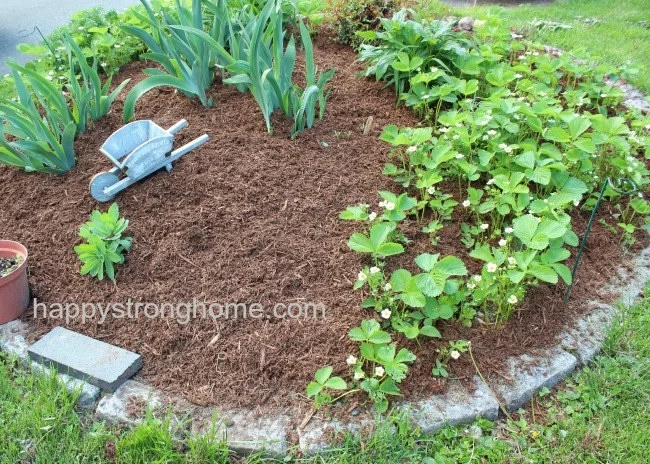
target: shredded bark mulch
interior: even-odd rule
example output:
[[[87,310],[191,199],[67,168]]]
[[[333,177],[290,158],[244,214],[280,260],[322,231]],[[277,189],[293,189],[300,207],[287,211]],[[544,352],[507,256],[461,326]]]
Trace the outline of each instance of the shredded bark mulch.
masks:
[[[253,96],[219,84],[210,89],[216,105],[208,109],[168,88],[153,90],[138,102],[136,117],[168,127],[184,117],[190,125],[177,134],[177,146],[206,133],[211,141],[180,158],[171,172],[160,171],[116,196],[123,216],[131,220],[127,232],[135,241],[125,264],[118,267],[117,283],[79,276],[80,263],[72,247],[80,243],[78,229],[92,210],[109,207],[93,200],[87,189],[93,175],[112,167],[97,149],[121,124],[123,94],[107,118],[97,123],[75,143],[79,165],[63,176],[31,174],[0,166],[3,195],[0,201],[0,219],[4,238],[20,241],[30,250],[29,277],[33,297],[44,303],[116,303],[137,302],[172,303],[199,301],[207,303],[259,303],[268,309],[277,303],[307,302],[322,303],[327,307],[327,319],[283,319],[191,320],[187,325],[168,318],[110,319],[100,325],[98,316],[88,322],[33,318],[31,310],[23,317],[31,323],[36,338],[58,324],[142,354],[146,381],[166,392],[181,395],[195,404],[229,406],[308,406],[303,391],[317,369],[330,364],[340,373],[346,372],[345,357],[358,349],[347,338],[347,332],[373,313],[361,308],[362,294],[351,290],[356,275],[366,261],[345,244],[358,225],[338,220],[339,211],[361,202],[377,205],[379,190],[401,191],[399,186],[381,174],[390,147],[377,138],[386,124],[417,125],[416,117],[396,103],[392,89],[382,90],[382,84],[355,76],[361,69],[352,50],[321,36],[315,42],[319,69],[337,68],[324,120],[291,141],[288,136],[292,122],[281,116],[274,117],[275,135],[268,134]],[[599,224],[594,225],[569,305],[562,304],[563,286],[533,288],[512,321],[500,329],[479,325],[469,329],[450,322],[439,326],[445,340],[397,341],[413,350],[418,358],[401,387],[409,398],[442,391],[445,383],[430,376],[437,348],[451,339],[469,339],[483,374],[503,373],[505,358],[548,346],[562,327],[585,308],[583,300],[597,296],[623,257],[617,238]],[[467,250],[459,243],[461,215],[442,230],[442,242],[434,250],[417,226],[403,226],[412,241],[405,256],[389,262],[390,266],[407,265],[422,251],[454,254],[468,261]],[[469,379],[476,372],[466,356],[451,365],[451,377]],[[141,64],[131,64],[115,80],[132,76],[132,85],[143,77]],[[586,215],[576,215],[574,229],[580,234],[586,223]],[[364,124],[371,115],[375,121],[368,135],[363,135]]]

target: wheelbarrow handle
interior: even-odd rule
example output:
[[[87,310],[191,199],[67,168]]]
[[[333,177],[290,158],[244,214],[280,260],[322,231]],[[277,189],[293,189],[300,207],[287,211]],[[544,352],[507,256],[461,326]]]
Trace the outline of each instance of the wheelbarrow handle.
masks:
[[[205,134],[195,139],[175,150],[171,152],[169,158],[173,161],[179,158],[186,153],[196,148],[209,140],[208,136]]]
[[[187,126],[188,122],[184,119],[182,119],[168,129],[167,130],[168,133],[174,134],[182,129]]]

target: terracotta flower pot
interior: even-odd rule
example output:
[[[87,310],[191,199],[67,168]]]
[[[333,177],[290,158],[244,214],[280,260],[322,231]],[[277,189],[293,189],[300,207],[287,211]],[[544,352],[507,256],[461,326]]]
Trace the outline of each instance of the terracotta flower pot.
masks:
[[[29,289],[27,277],[27,263],[28,253],[26,248],[19,243],[7,240],[0,240],[0,258],[13,258],[18,255],[23,258],[22,262],[19,267],[6,276],[0,278],[0,324],[6,323],[17,318],[26,310],[29,305]]]

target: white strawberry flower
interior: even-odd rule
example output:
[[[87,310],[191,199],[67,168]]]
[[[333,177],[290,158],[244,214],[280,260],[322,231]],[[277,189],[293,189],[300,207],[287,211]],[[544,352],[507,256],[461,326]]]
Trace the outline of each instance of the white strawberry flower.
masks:
[[[350,366],[354,365],[356,364],[358,360],[355,356],[351,355],[349,355],[346,360],[346,364]]]
[[[483,278],[479,275],[475,275],[473,278],[476,282],[480,282],[482,279]]]
[[[466,200],[462,202],[462,206],[465,207],[469,207],[471,204],[470,200]]]
[[[392,313],[390,309],[386,308],[387,309],[383,309],[380,314],[383,319],[388,319],[390,318]]]
[[[506,234],[509,234],[514,232],[514,229],[511,227],[506,227],[504,230]]]
[[[412,153],[416,151],[417,150],[417,146],[413,145],[414,146],[409,146],[406,151],[410,153]]]
[[[377,366],[374,371],[376,377],[380,377],[384,376],[385,372],[384,368],[381,366]]]
[[[464,158],[464,155],[460,153],[458,153],[455,157],[456,159],[460,159]]]
[[[367,279],[368,276],[362,271],[360,271],[358,275],[358,280],[362,281]]]
[[[386,292],[387,291],[390,291],[392,289],[392,285],[390,283],[386,283],[384,288]]]
[[[516,265],[516,260],[515,258],[511,256],[512,257],[508,257],[507,260],[510,265]]]
[[[489,224],[485,223],[484,223],[479,226],[481,230],[487,230],[489,228]]]
[[[459,352],[456,350],[452,350],[450,353],[450,357],[456,360],[460,358],[460,352]]]
[[[503,239],[500,239],[498,243],[500,247],[503,247],[507,245],[507,240]]]
[[[492,136],[497,134],[497,132],[496,131],[491,129],[492,130],[488,130],[487,133],[487,134]]]
[[[395,206],[396,205],[392,202],[386,202],[385,205],[385,209],[389,211],[390,211],[394,210]]]
[[[376,219],[377,215],[377,213],[375,212],[371,212],[368,217],[369,221],[374,221]]]
[[[355,371],[354,375],[354,379],[356,380],[360,380],[366,377],[363,371]]]
[[[508,303],[515,305],[518,301],[517,297],[514,295],[510,295],[510,296],[507,301],[508,301]]]
[[[487,270],[489,273],[493,273],[496,272],[497,268],[497,267],[496,263],[490,262],[487,265]]]
[[[435,187],[433,186],[429,186],[427,190],[428,194],[432,195],[435,191]]]
[[[370,274],[375,274],[380,272],[382,270],[379,268],[380,267],[374,266],[369,269]]]

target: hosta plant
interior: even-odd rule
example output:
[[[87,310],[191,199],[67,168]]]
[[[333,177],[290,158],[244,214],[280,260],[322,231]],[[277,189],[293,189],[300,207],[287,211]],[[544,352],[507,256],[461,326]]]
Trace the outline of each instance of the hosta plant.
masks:
[[[83,265],[80,271],[81,275],[90,275],[101,280],[106,276],[111,280],[115,280],[115,265],[124,263],[124,253],[131,249],[132,237],[122,237],[128,225],[128,219],[120,218],[118,205],[114,202],[106,213],[95,210],[90,214],[90,220],[81,226],[79,236],[85,239],[86,243],[76,246],[74,249]]]

